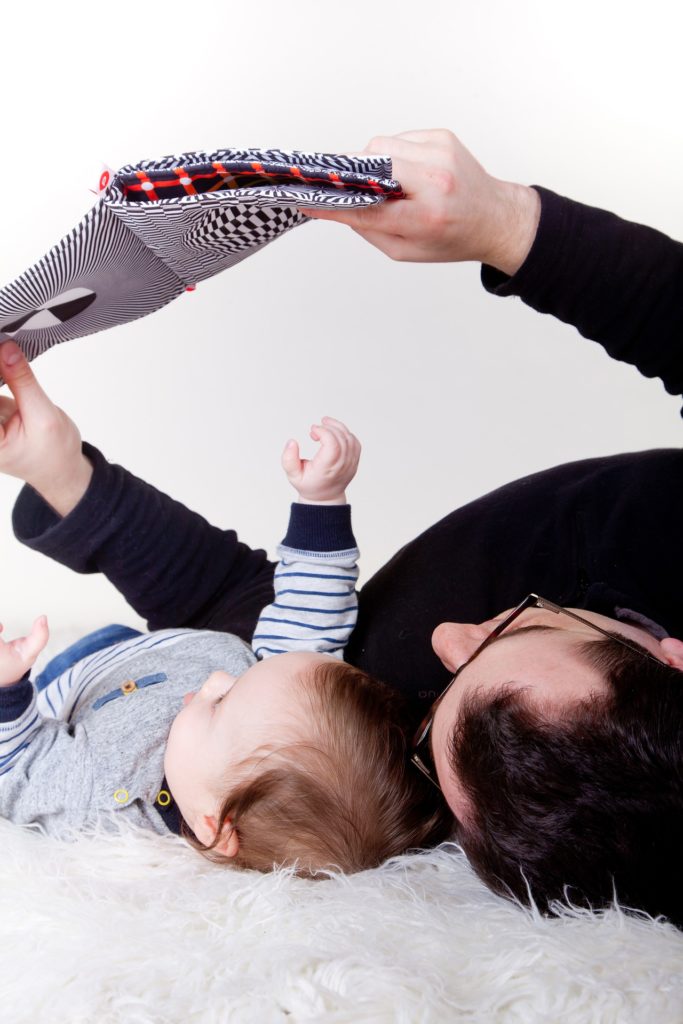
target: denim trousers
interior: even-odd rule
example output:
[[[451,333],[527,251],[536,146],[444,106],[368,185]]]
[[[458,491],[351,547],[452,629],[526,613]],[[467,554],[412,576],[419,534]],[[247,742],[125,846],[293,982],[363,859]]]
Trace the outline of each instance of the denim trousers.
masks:
[[[33,681],[37,691],[44,689],[50,682],[84,658],[99,651],[136,636],[142,635],[140,631],[126,626],[114,624],[93,631],[74,643],[50,660],[43,670]]]

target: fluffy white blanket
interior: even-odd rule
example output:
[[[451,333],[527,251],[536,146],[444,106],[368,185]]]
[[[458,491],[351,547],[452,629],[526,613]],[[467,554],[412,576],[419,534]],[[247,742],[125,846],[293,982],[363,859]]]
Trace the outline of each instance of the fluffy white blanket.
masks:
[[[488,1022],[675,1022],[683,1020],[683,936],[668,925],[624,916],[617,908],[601,915],[567,912],[563,919],[545,919],[488,894],[453,847],[396,859],[376,871],[309,882],[281,872],[267,876],[217,867],[202,859],[181,841],[134,832],[84,838],[73,844],[57,842],[2,821],[0,825],[0,1020],[9,1024],[52,1022],[75,1024],[134,1024],[238,1022]]]
[[[567,909],[561,919],[547,919],[489,894],[454,847],[396,859],[376,870],[349,877],[336,876],[312,882],[282,872],[267,876],[213,866],[180,841],[137,832],[84,837],[72,844],[58,842],[0,820],[0,1021],[4,1024],[114,1024],[322,1022],[487,1022],[604,1022],[661,1024],[683,1021],[683,935],[664,923],[624,915],[616,907],[601,915]]]

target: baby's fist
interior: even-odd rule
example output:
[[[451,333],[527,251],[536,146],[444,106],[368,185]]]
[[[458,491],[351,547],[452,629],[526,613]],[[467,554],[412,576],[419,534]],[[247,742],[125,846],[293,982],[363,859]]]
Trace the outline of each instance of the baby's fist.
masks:
[[[18,681],[31,669],[37,658],[46,645],[49,637],[47,619],[44,615],[35,619],[30,634],[10,641],[6,641],[0,637],[0,687],[9,686]],[[4,629],[0,623],[0,632]]]
[[[320,447],[312,460],[301,459],[298,442],[289,440],[282,455],[282,464],[289,481],[297,491],[301,502],[313,504],[346,504],[345,490],[357,471],[361,448],[359,441],[343,423],[330,417],[323,417],[321,423],[313,425],[310,432],[311,439],[320,443]]]

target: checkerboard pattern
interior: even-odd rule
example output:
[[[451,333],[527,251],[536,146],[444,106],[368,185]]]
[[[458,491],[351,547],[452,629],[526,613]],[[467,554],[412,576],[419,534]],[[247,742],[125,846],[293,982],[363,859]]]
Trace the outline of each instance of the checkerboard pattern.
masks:
[[[292,227],[299,223],[300,215],[292,208],[266,207],[251,208],[247,205],[212,209],[197,227],[188,232],[185,239],[187,246],[193,246],[202,251],[208,247],[221,248],[226,252],[241,253],[249,250],[255,245],[264,245]]]

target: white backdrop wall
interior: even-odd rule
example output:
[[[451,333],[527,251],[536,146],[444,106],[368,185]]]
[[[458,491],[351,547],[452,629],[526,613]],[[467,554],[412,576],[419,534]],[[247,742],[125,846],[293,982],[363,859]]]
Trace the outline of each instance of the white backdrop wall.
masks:
[[[117,8],[78,1],[60,5],[13,5],[2,16],[3,158],[0,162],[0,282],[9,282],[72,228],[90,206],[100,167],[194,148],[253,146],[354,151],[374,135],[424,127],[451,127],[494,175],[549,187],[681,237],[683,233],[681,116],[681,6],[674,2],[500,0],[331,4],[157,5]],[[365,579],[403,543],[453,508],[514,477],[569,459],[681,443],[680,402],[567,327],[509,300],[497,300],[483,292],[475,265],[395,265],[342,226],[317,223],[303,227],[149,318],[53,349],[33,365],[44,387],[108,456],[225,526],[236,526],[245,542],[273,550],[284,530],[290,493],[279,467],[280,446],[326,412],[347,420],[364,442],[364,457],[351,493]],[[19,484],[0,477],[2,585],[0,615],[8,630],[25,628],[36,613],[47,612],[53,625],[94,627],[110,621],[139,622],[104,579],[76,576],[21,548],[11,535],[10,512]]]

